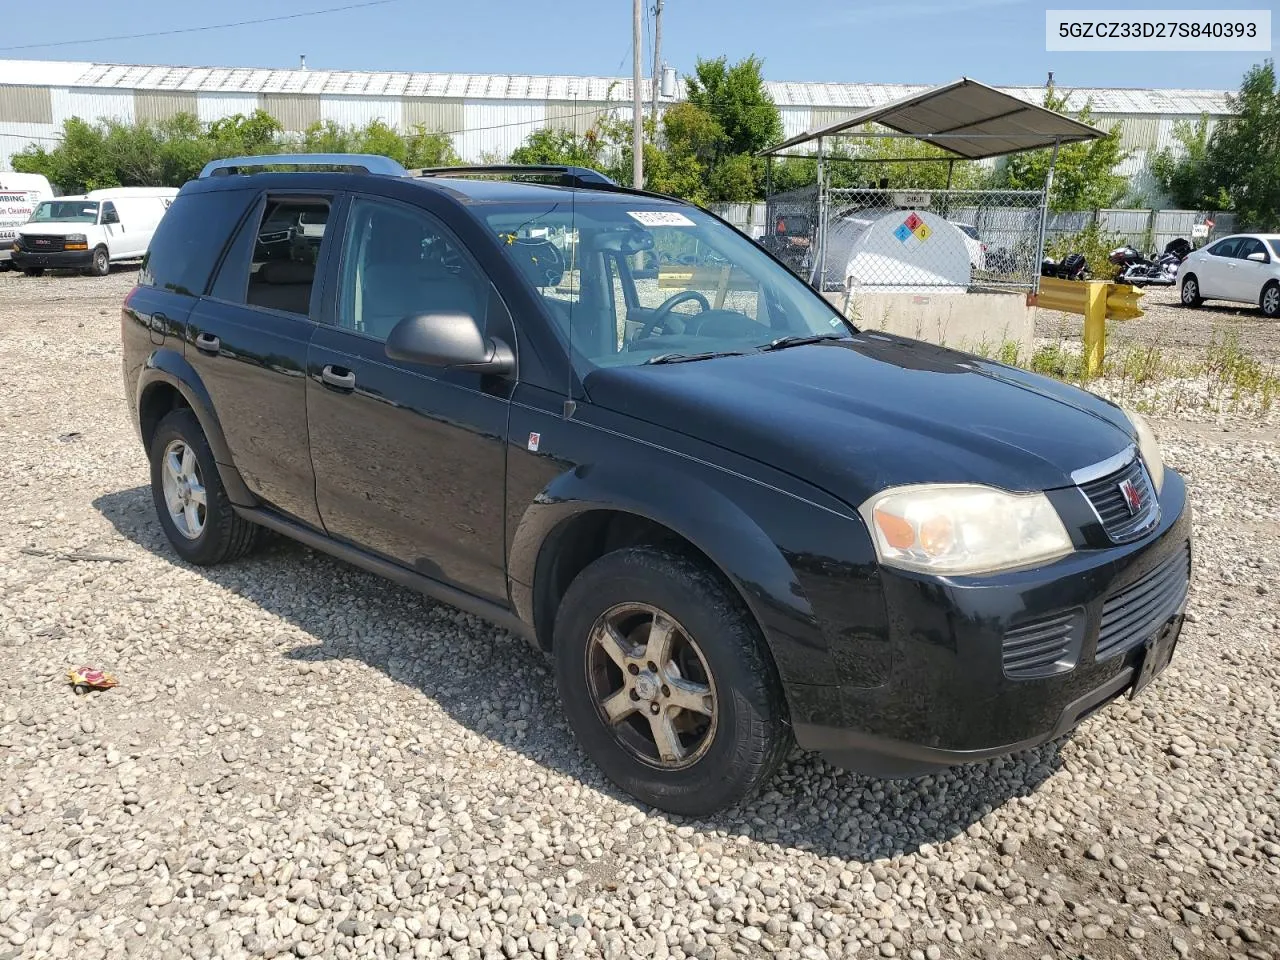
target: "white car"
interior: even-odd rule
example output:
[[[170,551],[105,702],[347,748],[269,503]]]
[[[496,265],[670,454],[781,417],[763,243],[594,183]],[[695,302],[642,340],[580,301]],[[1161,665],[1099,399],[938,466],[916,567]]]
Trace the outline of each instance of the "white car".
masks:
[[[178,192],[177,188],[110,188],[90,192],[82,196],[63,197],[41,202],[26,223],[20,227],[12,249],[12,264],[32,276],[40,275],[46,269],[85,269],[96,276],[106,276],[113,262],[142,258],[146,253],[155,230]]]
[[[1280,318],[1280,234],[1246,234],[1228,236],[1190,254],[1180,267],[1178,276],[1183,306],[1198,306],[1206,299],[1219,299],[1259,305],[1265,318]]]

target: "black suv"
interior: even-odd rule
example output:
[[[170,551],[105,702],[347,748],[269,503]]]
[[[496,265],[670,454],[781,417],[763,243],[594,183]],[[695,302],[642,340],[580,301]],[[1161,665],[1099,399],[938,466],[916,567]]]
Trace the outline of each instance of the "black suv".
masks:
[[[159,228],[122,318],[125,389],[150,461],[158,517],[179,556],[207,565],[242,557],[267,527],[524,634],[552,656],[565,712],[584,749],[622,788],[655,807],[701,815],[737,801],[768,780],[794,740],[841,766],[875,775],[907,776],[1026,748],[1059,736],[1111,699],[1138,691],[1168,663],[1182,623],[1190,571],[1190,520],[1183,478],[1164,468],[1156,441],[1142,419],[1088,393],[1000,364],[903,338],[858,330],[758,244],[694,205],[629,189],[577,167],[407,172],[383,157],[253,157],[215,163],[181,191]],[[329,168],[261,173],[263,164]]]

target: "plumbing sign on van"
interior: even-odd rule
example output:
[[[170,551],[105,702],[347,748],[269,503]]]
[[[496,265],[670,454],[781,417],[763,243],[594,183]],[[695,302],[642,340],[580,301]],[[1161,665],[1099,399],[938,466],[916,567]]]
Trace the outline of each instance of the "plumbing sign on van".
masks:
[[[0,260],[7,260],[18,228],[27,222],[40,202],[52,198],[52,190],[46,186],[47,182],[41,177],[0,173]],[[23,184],[23,180],[37,182]]]

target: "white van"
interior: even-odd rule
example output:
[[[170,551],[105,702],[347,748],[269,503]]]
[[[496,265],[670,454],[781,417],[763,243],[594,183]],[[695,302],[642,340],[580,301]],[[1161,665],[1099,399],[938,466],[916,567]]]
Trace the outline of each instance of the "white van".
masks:
[[[13,264],[29,275],[40,275],[46,268],[69,269],[87,269],[92,275],[103,276],[108,274],[111,262],[143,258],[157,226],[178,192],[178,188],[112,188],[92,191],[84,195],[42,201],[19,231],[12,252]]]
[[[44,176],[36,174],[0,172],[0,270],[9,269],[11,249],[19,227],[25,224],[41,201],[54,198],[55,192],[49,182]]]

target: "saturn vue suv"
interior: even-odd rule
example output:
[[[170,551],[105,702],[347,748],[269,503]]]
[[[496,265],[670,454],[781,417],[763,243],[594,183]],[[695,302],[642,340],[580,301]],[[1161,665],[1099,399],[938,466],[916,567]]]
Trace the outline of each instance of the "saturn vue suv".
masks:
[[[666,811],[701,816],[737,802],[768,782],[794,741],[846,770],[904,778],[1029,748],[1060,736],[1115,698],[1137,694],[1169,663],[1181,628],[1191,571],[1190,510],[1182,477],[1167,467],[1144,419],[1084,391],[976,356],[856,327],[759,245],[696,205],[620,186],[583,167],[461,168],[409,172],[382,156],[304,155],[218,160],[182,189],[160,226],[122,316],[125,391],[148,458],[157,516],[179,558],[197,565],[237,560],[271,529],[521,634],[552,658],[562,708],[582,748],[623,791]]]

